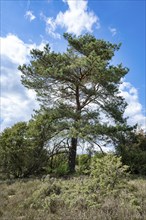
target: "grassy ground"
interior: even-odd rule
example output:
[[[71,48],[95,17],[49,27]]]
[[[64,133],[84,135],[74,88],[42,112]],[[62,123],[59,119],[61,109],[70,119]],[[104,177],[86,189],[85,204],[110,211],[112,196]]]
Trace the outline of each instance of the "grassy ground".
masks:
[[[94,187],[90,178],[81,176],[79,177],[72,177],[69,179],[63,179],[47,178],[43,180],[38,179],[18,180],[13,181],[7,180],[0,182],[0,219],[3,220],[51,220],[146,220],[146,179],[142,178],[134,178],[129,181],[126,187],[121,188],[110,191],[104,191]]]

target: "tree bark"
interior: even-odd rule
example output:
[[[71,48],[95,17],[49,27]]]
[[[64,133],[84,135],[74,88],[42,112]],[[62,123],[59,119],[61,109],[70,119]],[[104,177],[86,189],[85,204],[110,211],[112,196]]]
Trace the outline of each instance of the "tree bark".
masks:
[[[76,156],[77,146],[77,137],[72,137],[71,140],[71,145],[69,147],[69,154],[68,163],[69,169],[69,173],[74,173],[75,171]],[[79,119],[80,121],[81,109],[80,102],[79,87],[80,86],[76,85],[76,90],[75,94],[76,102],[76,114],[75,121],[76,123]]]
[[[71,138],[71,146],[69,148],[69,154],[68,163],[69,169],[69,173],[74,173],[75,171],[75,166],[76,158],[77,144],[77,138]]]

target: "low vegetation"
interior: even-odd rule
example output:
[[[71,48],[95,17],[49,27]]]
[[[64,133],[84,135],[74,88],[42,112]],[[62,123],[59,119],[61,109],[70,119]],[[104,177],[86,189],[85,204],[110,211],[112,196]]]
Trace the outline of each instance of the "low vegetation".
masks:
[[[81,220],[92,219],[99,220],[97,219],[110,220],[145,220],[146,212],[146,180],[143,178],[132,178],[127,171],[128,167],[122,165],[121,158],[110,154],[100,157],[94,157],[88,170],[88,175],[82,175],[77,173],[73,175],[67,175],[60,177],[53,176],[48,174],[39,178],[18,179],[4,180],[0,182],[1,187],[0,200],[0,218],[3,220],[28,219],[55,220]]]
[[[106,190],[103,191],[98,188],[93,187],[92,184],[91,178],[84,176],[73,176],[67,179],[63,178],[57,179],[53,177],[46,177],[46,179],[35,179],[8,181],[4,181],[0,183],[1,190],[0,193],[0,220],[11,220],[20,219],[31,220],[35,219],[48,220],[88,220],[92,219],[97,220],[142,220],[146,220],[146,179],[141,178],[129,180],[125,186],[125,187],[115,189],[110,191]]]

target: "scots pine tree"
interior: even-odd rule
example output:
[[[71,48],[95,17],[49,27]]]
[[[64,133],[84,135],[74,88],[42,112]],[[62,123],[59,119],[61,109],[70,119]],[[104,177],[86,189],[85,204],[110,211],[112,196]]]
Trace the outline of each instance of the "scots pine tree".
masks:
[[[64,145],[68,146],[69,150],[68,159],[69,169],[70,173],[75,171],[75,163],[77,148],[82,141],[92,144],[97,144],[100,148],[99,141],[103,140],[107,141],[111,140],[116,132],[126,127],[126,120],[122,117],[126,106],[124,99],[119,95],[119,85],[121,82],[121,78],[127,74],[128,69],[123,67],[122,64],[115,66],[111,64],[111,59],[113,58],[115,51],[119,50],[120,45],[112,44],[103,40],[97,40],[94,36],[86,34],[86,35],[77,37],[67,33],[63,36],[68,42],[67,50],[63,53],[52,52],[48,44],[43,50],[33,49],[31,53],[32,58],[29,65],[24,64],[18,68],[22,73],[22,84],[26,87],[35,91],[43,109],[47,110],[51,112],[52,122],[49,117],[54,130],[54,137],[47,142],[51,144],[53,140],[57,141],[62,148]]]

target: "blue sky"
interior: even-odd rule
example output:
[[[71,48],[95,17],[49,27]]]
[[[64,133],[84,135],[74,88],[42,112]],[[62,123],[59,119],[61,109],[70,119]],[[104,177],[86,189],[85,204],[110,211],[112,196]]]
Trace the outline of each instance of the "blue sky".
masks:
[[[122,43],[121,49],[116,54],[112,61],[115,64],[122,62],[124,66],[128,67],[130,70],[120,87],[121,93],[129,104],[125,112],[125,116],[129,116],[128,124],[134,124],[138,122],[145,130],[146,122],[146,87],[146,70],[145,63],[146,33],[145,26],[146,14],[146,2],[142,0],[119,1],[85,0],[19,0],[15,1],[1,0],[1,82],[1,130],[19,121],[29,120],[34,109],[38,108],[38,104],[35,100],[35,94],[32,90],[27,90],[21,85],[20,78],[20,73],[17,69],[18,65],[29,62],[29,51],[33,48],[43,48],[44,44],[49,42],[52,49],[56,51],[64,51],[66,48],[66,43],[61,35],[65,32],[69,32],[78,35],[86,33],[90,33],[100,39],[104,39],[113,43]]]

